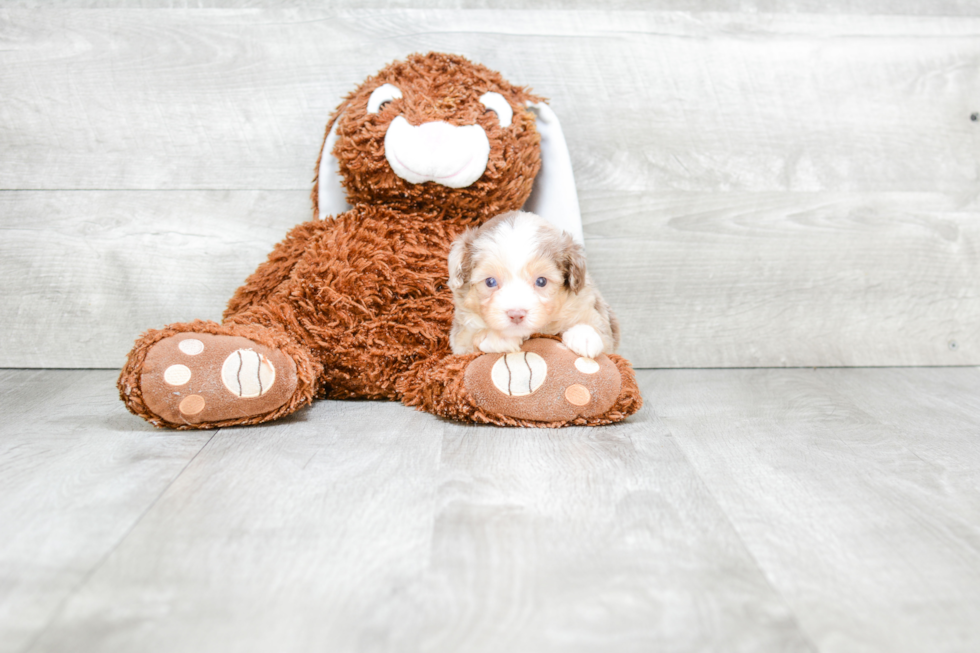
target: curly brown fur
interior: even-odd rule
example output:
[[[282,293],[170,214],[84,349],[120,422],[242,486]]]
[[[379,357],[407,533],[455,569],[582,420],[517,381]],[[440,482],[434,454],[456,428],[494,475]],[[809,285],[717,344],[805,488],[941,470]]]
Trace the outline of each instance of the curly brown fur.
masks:
[[[454,238],[468,226],[524,205],[540,165],[538,136],[531,113],[519,107],[543,99],[505,81],[500,74],[458,56],[432,53],[396,62],[369,79],[343,101],[326,129],[339,119],[337,144],[334,149],[353,209],[332,219],[314,220],[296,227],[234,295],[224,316],[226,322],[248,322],[274,311],[273,322],[288,322],[288,330],[315,352],[324,370],[319,389],[328,397],[400,398],[397,380],[415,361],[449,353],[448,336],[452,321],[452,301],[444,262]],[[454,189],[432,183],[410,184],[394,174],[383,155],[387,125],[399,114],[414,124],[437,120],[459,125],[478,123],[486,130],[491,146],[487,170],[477,182],[466,188]],[[499,92],[516,108],[511,127],[504,129],[477,99],[487,91]],[[383,83],[396,83],[404,95],[375,114],[366,113],[370,93]]]
[[[393,63],[363,83],[344,100],[326,127],[337,124],[335,154],[352,209],[333,218],[318,215],[314,200],[314,219],[294,228],[230,300],[221,325],[197,321],[149,331],[138,340],[119,378],[120,395],[130,410],[155,424],[175,428],[200,428],[264,422],[292,412],[315,397],[395,399],[440,415],[479,422],[520,425],[525,422],[482,412],[466,394],[462,372],[472,358],[451,356],[449,342],[453,310],[445,261],[452,242],[465,228],[524,205],[540,165],[539,138],[533,116],[523,108],[526,102],[542,100],[521,87],[511,85],[497,73],[458,56],[432,53]],[[164,422],[145,406],[139,372],[149,350],[166,337],[185,332],[240,336],[267,347],[277,347],[296,363],[297,388],[287,403],[268,413],[193,425]],[[411,184],[394,174],[384,155],[386,126],[399,114],[411,122],[444,121],[454,125],[480,124],[491,145],[486,171],[476,182],[465,188],[450,188],[431,182]],[[503,128],[478,100],[488,90],[503,95],[514,110],[512,126]],[[367,102],[373,90],[383,83],[396,83],[403,95],[375,113],[367,113]],[[639,407],[626,388],[616,410],[602,419],[617,419]],[[635,388],[631,374],[624,370],[624,385]]]
[[[337,157],[350,204],[381,204],[403,213],[412,212],[428,220],[463,216],[467,224],[480,223],[499,213],[520,208],[528,196],[540,165],[539,146],[540,140],[533,115],[528,110],[515,110],[511,127],[505,129],[477,98],[490,90],[502,94],[513,107],[523,107],[529,102],[539,102],[545,99],[506,81],[499,73],[456,55],[430,53],[412,55],[404,61],[394,62],[348,95],[331,117],[324,134],[324,145],[334,122],[338,121],[338,141],[332,153]],[[393,173],[384,156],[384,142],[389,123],[400,114],[414,125],[441,120],[454,125],[480,124],[487,133],[491,146],[486,172],[477,182],[464,189],[451,189],[434,183],[410,184]],[[367,103],[372,91],[384,83],[395,83],[405,96],[393,101],[376,114],[367,114]],[[320,180],[316,178],[312,192],[314,219],[319,218],[317,201]],[[322,144],[316,171],[324,153]]]

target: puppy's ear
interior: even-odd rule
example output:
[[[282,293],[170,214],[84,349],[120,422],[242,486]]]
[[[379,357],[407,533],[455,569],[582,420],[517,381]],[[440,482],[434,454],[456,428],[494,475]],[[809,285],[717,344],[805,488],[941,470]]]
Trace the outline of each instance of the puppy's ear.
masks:
[[[455,240],[451,248],[448,259],[448,266],[449,278],[448,283],[451,290],[455,291],[461,288],[468,282],[473,266],[473,255],[472,246],[478,229],[470,228]]]
[[[571,237],[566,231],[562,233],[562,253],[560,258],[559,267],[562,272],[564,280],[564,285],[576,294],[584,288],[586,281],[586,258],[584,248]]]

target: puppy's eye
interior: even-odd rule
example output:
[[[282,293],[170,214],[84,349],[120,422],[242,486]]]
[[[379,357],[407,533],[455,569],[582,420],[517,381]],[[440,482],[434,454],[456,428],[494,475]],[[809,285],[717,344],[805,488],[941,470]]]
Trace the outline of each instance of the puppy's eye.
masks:
[[[535,282],[537,287],[544,288],[547,284],[547,279],[543,277],[538,277]]]
[[[490,288],[494,288],[497,286],[497,282],[495,278],[491,277],[485,280],[485,282],[486,286]]]

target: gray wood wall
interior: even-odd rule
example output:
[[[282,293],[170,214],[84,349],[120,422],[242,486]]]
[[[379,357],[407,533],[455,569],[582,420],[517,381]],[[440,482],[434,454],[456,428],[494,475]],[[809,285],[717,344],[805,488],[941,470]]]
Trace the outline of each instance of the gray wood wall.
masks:
[[[324,123],[341,96],[389,61],[414,51],[440,50],[464,54],[549,97],[563,124],[575,164],[592,272],[624,324],[623,352],[640,367],[980,365],[980,122],[970,119],[980,108],[980,2],[672,2],[656,11],[633,11],[646,3],[616,2],[603,11],[555,9],[560,3],[504,3],[508,10],[457,10],[458,2],[413,3],[427,8],[381,10],[377,2],[344,3],[345,9],[315,9],[288,2],[275,9],[246,2],[147,2],[7,3],[0,10],[0,365],[14,367],[118,367],[138,332],[178,320],[219,317],[227,298],[291,226],[310,217],[309,189]]]

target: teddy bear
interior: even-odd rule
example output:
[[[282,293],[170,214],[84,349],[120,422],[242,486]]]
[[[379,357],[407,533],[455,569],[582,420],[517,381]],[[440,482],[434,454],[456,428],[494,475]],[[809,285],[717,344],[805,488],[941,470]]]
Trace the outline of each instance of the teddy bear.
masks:
[[[393,62],[349,94],[328,120],[313,189],[313,219],[293,228],[229,301],[221,323],[198,320],[146,331],[137,340],[117,381],[121,397],[130,411],[163,428],[200,429],[267,422],[288,415],[318,398],[395,400],[439,416],[467,422],[512,426],[602,425],[620,421],[639,409],[642,402],[630,363],[617,355],[601,355],[594,360],[577,357],[555,337],[532,337],[519,353],[452,355],[449,340],[454,303],[448,284],[447,257],[455,237],[501,213],[524,208],[533,192],[545,215],[582,238],[573,181],[569,197],[570,161],[562,139],[555,164],[541,154],[546,140],[554,140],[555,127],[539,129],[539,120],[553,116],[542,98],[508,82],[498,73],[455,54],[427,53]],[[540,182],[560,178],[549,188]]]

